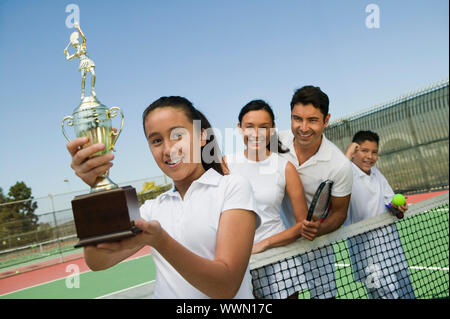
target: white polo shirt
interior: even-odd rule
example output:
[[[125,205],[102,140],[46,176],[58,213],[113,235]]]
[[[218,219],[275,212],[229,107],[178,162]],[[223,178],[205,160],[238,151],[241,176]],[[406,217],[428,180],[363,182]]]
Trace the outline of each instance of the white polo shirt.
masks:
[[[351,163],[345,155],[331,142],[323,134],[321,144],[317,152],[301,165],[299,165],[294,146],[294,136],[291,130],[279,132],[279,137],[284,146],[289,147],[289,153],[279,154],[284,157],[294,165],[302,181],[308,206],[308,208],[316,191],[322,181],[329,180],[333,180],[332,196],[339,197],[343,197],[351,194],[353,177],[352,174]],[[298,267],[298,272],[305,275],[299,277],[301,285],[306,285],[310,292],[312,298],[329,298],[337,296],[337,291],[335,279],[334,260],[334,253],[331,246],[326,246],[301,255],[302,265]],[[285,196],[282,206],[282,217],[286,227],[290,227],[295,223],[295,219],[290,202],[289,197]]]
[[[243,151],[238,153],[232,154],[226,156],[227,164],[231,174],[237,174],[247,178],[251,185],[253,190],[258,212],[262,220],[261,226],[256,230],[254,241],[255,244],[267,238],[282,232],[286,229],[280,217],[280,206],[285,194],[286,183],[285,176],[286,165],[288,164],[287,160],[272,152],[269,157],[261,161],[253,161],[246,158]]]
[[[285,147],[289,148],[289,152],[279,155],[285,158],[293,164],[297,170],[302,182],[308,206],[308,208],[315,193],[321,182],[328,180],[333,180],[332,192],[332,196],[337,197],[343,197],[351,194],[352,190],[353,173],[352,172],[351,163],[338,147],[330,141],[323,134],[321,144],[317,152],[301,165],[299,165],[294,146],[294,136],[291,130],[279,132],[279,139]],[[283,203],[283,218],[286,218],[287,227],[291,227],[295,222],[295,220],[290,203],[289,198],[285,196]]]
[[[155,199],[146,201],[140,208],[141,216],[145,221],[157,220],[170,236],[197,255],[213,260],[215,255],[217,234],[220,216],[223,211],[234,209],[243,209],[257,212],[251,187],[246,179],[238,175],[232,175],[222,176],[213,169],[209,169],[197,180],[193,182],[182,200],[178,191],[174,188],[160,195]],[[153,298],[210,298],[190,284],[159,254],[157,250],[151,247],[153,260],[156,266],[156,278]],[[251,277],[248,266],[241,286],[235,298],[253,298]],[[257,226],[259,226],[260,220],[257,214]]]
[[[388,182],[384,176],[376,167],[372,167],[369,176],[356,165],[352,162],[353,180],[353,189],[346,220],[344,225],[352,224],[368,218],[370,218],[385,212],[387,209],[385,205],[388,205],[392,200],[394,193]]]

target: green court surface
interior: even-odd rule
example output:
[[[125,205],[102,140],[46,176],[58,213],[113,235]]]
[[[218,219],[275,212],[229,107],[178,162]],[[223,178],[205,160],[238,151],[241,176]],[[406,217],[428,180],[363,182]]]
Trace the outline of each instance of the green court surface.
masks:
[[[405,254],[408,262],[412,283],[416,297],[425,298],[440,298],[449,297],[449,206],[447,205],[416,216],[403,222],[397,223],[397,227]]]
[[[19,299],[33,299],[37,298],[48,299],[91,299],[100,297],[154,280],[156,271],[151,255],[141,257],[123,262],[107,270],[95,272],[91,271],[84,272],[79,275],[79,287],[68,288],[66,282],[65,278],[25,289],[5,295],[0,298]],[[73,279],[68,286],[72,286],[75,282]]]

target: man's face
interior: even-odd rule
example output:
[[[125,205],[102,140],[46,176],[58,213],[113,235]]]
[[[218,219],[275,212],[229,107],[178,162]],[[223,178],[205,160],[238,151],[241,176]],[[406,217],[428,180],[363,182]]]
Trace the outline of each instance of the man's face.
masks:
[[[359,144],[358,148],[354,154],[352,160],[354,164],[358,166],[361,170],[367,174],[370,174],[370,169],[375,165],[378,158],[378,145],[376,142],[367,140]]]
[[[307,147],[319,145],[321,141],[321,137],[324,130],[328,124],[330,113],[324,116],[319,108],[314,107],[312,104],[305,104],[299,103],[294,105],[291,114],[291,129],[297,143],[301,147]]]

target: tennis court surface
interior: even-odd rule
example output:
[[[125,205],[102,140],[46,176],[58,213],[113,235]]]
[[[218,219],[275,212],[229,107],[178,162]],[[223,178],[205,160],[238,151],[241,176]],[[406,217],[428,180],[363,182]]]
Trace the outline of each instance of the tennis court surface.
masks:
[[[301,239],[287,246],[273,249],[263,253],[252,256],[250,266],[253,277],[259,281],[257,295],[266,298],[274,298],[285,297],[293,291],[300,291],[299,298],[315,298],[332,297],[348,299],[373,298],[449,298],[449,197],[447,193],[413,204],[403,219],[399,220],[387,213],[353,225],[341,228],[335,232],[318,238],[312,242]],[[88,269],[82,258],[24,273],[0,279],[0,299],[43,298],[67,298],[71,299],[84,298],[151,298],[155,269],[148,247],[127,260],[105,271],[93,272]]]

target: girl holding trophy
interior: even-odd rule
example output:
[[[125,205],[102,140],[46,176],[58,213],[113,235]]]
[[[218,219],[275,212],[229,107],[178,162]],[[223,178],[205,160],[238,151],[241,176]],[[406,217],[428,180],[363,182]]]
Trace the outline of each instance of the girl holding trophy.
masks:
[[[251,278],[248,266],[256,227],[261,221],[257,214],[251,185],[246,179],[238,175],[224,175],[220,166],[220,153],[216,144],[212,147],[214,161],[204,159],[203,149],[210,143],[215,143],[214,134],[206,134],[211,126],[203,115],[185,97],[162,97],[151,104],[143,113],[144,132],[152,154],[159,168],[174,181],[174,188],[156,198],[145,202],[140,209],[142,219],[134,224],[143,231],[139,235],[116,242],[103,243],[83,248],[87,264],[93,270],[101,270],[111,267],[132,255],[146,245],[150,245],[157,270],[154,298],[253,298]],[[77,138],[68,143],[67,147],[72,157],[71,166],[79,177],[89,185],[93,185],[98,175],[102,174],[112,166],[113,154],[91,157],[105,146],[101,144],[94,144],[81,149],[83,145],[88,143],[88,138]]]

